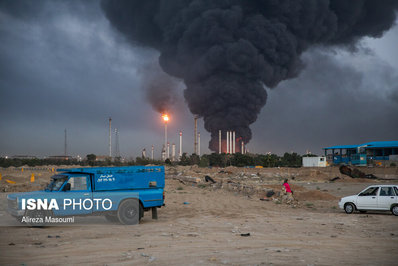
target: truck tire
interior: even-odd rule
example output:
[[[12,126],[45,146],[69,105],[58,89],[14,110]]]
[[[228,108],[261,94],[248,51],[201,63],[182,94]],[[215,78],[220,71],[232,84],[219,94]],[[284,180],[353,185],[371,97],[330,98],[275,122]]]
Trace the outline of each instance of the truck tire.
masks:
[[[110,222],[115,223],[119,222],[118,216],[116,215],[112,215],[106,214],[105,216],[106,220]]]
[[[129,199],[124,201],[120,204],[117,212],[117,216],[119,220],[122,224],[129,225],[138,224],[142,216],[143,210],[138,200],[134,199]]]

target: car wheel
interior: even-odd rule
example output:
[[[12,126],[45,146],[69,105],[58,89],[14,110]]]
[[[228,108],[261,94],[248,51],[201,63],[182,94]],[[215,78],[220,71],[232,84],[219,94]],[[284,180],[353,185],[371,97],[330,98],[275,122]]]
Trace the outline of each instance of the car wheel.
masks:
[[[133,199],[129,199],[124,201],[120,204],[118,209],[117,216],[119,220],[122,224],[129,225],[138,224],[140,219],[143,212],[142,208],[138,201]]]
[[[348,214],[350,214],[354,212],[355,208],[355,206],[351,203],[346,203],[344,207],[345,212]]]
[[[393,215],[398,216],[398,205],[394,205],[396,206],[393,206],[391,210]]]

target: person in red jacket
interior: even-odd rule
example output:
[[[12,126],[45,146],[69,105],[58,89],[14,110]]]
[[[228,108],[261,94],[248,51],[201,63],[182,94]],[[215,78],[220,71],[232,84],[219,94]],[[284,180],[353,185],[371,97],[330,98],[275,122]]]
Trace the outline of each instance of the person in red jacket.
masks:
[[[288,179],[285,179],[282,187],[282,191],[286,198],[285,198],[287,203],[290,203],[294,201],[293,195],[292,195],[293,193],[288,182]]]
[[[288,183],[288,179],[285,179],[283,185],[285,189],[286,192],[288,193],[292,193],[290,186]]]

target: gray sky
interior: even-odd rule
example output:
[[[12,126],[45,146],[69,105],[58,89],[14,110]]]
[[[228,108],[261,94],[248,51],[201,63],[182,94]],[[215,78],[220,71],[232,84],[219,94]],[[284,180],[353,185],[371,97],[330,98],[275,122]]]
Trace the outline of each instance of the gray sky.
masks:
[[[142,72],[149,66],[160,71],[157,65],[158,52],[142,47],[132,47],[109,25],[96,1],[84,2],[46,1],[22,6],[22,2],[2,1],[0,8],[0,155],[62,155],[64,147],[64,129],[68,129],[68,154],[84,156],[89,153],[104,155],[108,153],[108,116],[113,117],[112,125],[119,129],[119,143],[122,156],[135,157],[140,155],[142,148],[149,150],[153,143],[158,158],[163,140],[163,125],[159,115],[146,100],[142,85],[145,81]],[[340,144],[352,144],[381,140],[398,140],[398,54],[396,48],[398,41],[398,27],[396,26],[379,39],[364,39],[356,52],[318,47],[307,52],[303,56],[306,67],[298,78],[282,82],[277,88],[268,91],[268,101],[257,120],[252,126],[253,138],[248,147],[250,151],[261,153],[270,151],[279,154],[292,151],[304,153],[306,149],[319,154],[322,147]],[[175,108],[168,130],[171,142],[178,143],[178,132],[182,129],[184,136],[183,150],[191,154],[193,148],[193,118],[185,104],[182,95],[184,85],[180,82],[177,89],[180,100]],[[204,130],[200,120],[201,152],[208,152],[209,134]]]

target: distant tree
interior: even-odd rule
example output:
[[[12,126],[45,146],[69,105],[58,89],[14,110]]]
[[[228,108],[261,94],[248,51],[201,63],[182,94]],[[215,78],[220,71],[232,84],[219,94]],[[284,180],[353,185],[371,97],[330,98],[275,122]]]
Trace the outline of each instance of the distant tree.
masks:
[[[209,162],[209,165],[212,166],[225,167],[227,162],[227,158],[226,154],[223,154],[213,153],[209,155],[203,155],[206,156]]]
[[[96,165],[95,164],[96,159],[96,155],[94,154],[88,154],[86,157],[89,165],[92,166]]]
[[[234,166],[240,167],[247,166],[253,166],[254,164],[254,159],[252,156],[244,154],[238,153],[234,154],[233,153],[231,160],[231,164]]]
[[[95,161],[96,159],[96,155],[94,154],[88,154],[86,157],[88,161]]]
[[[301,157],[318,157],[318,155],[309,153],[310,154],[306,154]]]
[[[138,165],[146,165],[150,163],[148,158],[138,157],[137,156],[135,161],[137,166]]]
[[[122,166],[121,157],[119,156],[115,157],[114,158],[113,164],[116,166]]]
[[[190,157],[190,165],[198,165],[200,161],[200,157],[196,154],[192,154]]]
[[[207,157],[208,156],[203,156],[200,158],[199,167],[208,167],[209,165],[209,161]]]
[[[263,167],[275,167],[280,166],[280,157],[275,154],[269,154],[265,155],[259,155],[259,158]]]
[[[284,153],[283,157],[281,159],[281,166],[290,167],[300,167],[302,163],[302,157],[296,153],[294,152],[292,153]]]
[[[165,160],[165,164],[170,165],[172,164],[171,160],[168,158]]]
[[[190,165],[190,160],[187,155],[187,153],[183,153],[179,162],[179,164],[184,166],[189,165]]]

